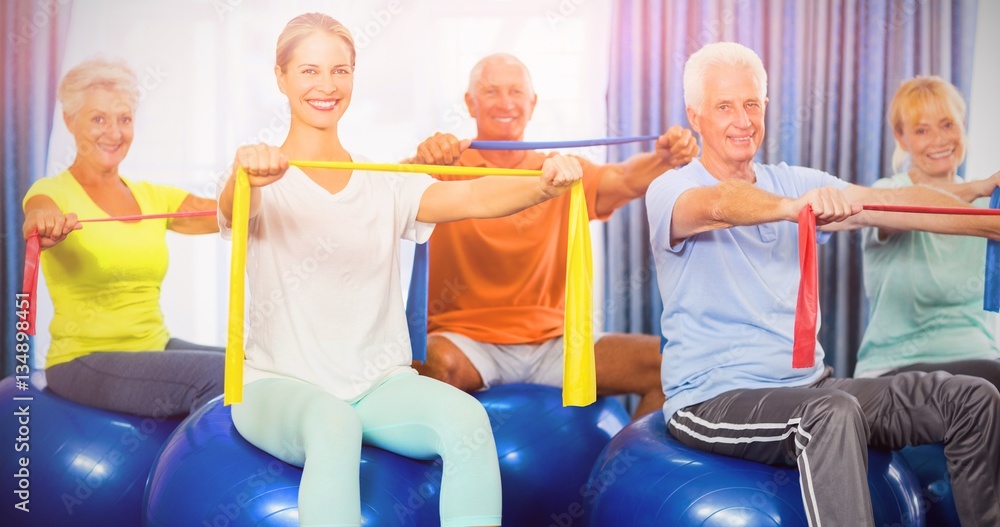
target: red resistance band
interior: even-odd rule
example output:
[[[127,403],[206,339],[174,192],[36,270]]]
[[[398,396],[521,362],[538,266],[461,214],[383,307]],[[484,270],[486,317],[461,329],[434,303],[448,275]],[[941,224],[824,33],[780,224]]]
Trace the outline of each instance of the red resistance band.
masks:
[[[800,278],[795,315],[792,366],[794,368],[812,368],[815,364],[815,348],[817,332],[818,306],[818,275],[816,231],[816,219],[811,206],[807,205],[800,210],[798,219]]]
[[[26,334],[31,335],[36,335],[36,326],[35,322],[37,309],[37,283],[41,250],[39,237],[36,230],[26,240],[22,293],[28,295],[29,305],[27,312],[28,328]],[[217,211],[212,210],[142,215],[135,215],[77,220],[81,222],[133,221],[149,219],[196,217],[215,215]]]
[[[810,206],[805,206],[798,215],[799,241],[799,257],[801,278],[799,286],[795,316],[792,364],[793,368],[809,368],[815,366],[815,348],[817,332],[818,304],[818,266],[816,256],[816,219]],[[944,207],[885,205],[863,205],[861,210],[903,213],[920,213],[987,216],[992,215],[1000,215],[1000,209],[984,209],[969,207]]]

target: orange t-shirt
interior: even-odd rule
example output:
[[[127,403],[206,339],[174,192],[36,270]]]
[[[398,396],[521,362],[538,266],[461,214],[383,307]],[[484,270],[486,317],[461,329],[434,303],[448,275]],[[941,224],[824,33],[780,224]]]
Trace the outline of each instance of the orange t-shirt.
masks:
[[[567,252],[567,222],[571,193],[566,192],[560,196],[507,217],[488,219],[474,219],[438,224],[430,240],[429,255],[428,323],[430,332],[454,332],[482,342],[505,344],[537,343],[561,336],[564,330],[564,305]],[[583,169],[583,182],[590,219],[599,219],[595,212],[597,189],[607,168],[580,158]],[[472,167],[497,167],[486,161],[478,151],[470,149],[464,152],[457,165]],[[548,155],[531,151],[518,166],[506,168],[540,169]],[[440,180],[472,179],[471,177],[435,175]]]

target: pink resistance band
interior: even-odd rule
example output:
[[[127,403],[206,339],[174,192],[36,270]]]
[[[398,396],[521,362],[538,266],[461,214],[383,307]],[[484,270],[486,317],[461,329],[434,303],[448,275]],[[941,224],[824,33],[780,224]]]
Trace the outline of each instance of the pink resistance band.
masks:
[[[800,212],[798,218],[799,240],[799,255],[801,276],[798,293],[794,325],[794,331],[792,368],[809,368],[815,366],[815,348],[817,333],[818,303],[818,268],[816,254],[816,220],[811,207],[807,205]],[[889,205],[862,205],[862,210],[901,213],[918,213],[985,216],[1000,215],[1000,210],[968,207],[944,207]]]
[[[36,335],[35,321],[37,298],[37,283],[41,249],[39,236],[35,230],[26,241],[22,293],[29,295],[29,304],[27,317],[28,325],[27,335]],[[213,210],[207,211],[196,211],[143,215],[133,215],[102,218],[96,218],[77,220],[81,223],[90,222],[133,221],[151,219],[195,217],[202,216],[211,216],[217,213]]]

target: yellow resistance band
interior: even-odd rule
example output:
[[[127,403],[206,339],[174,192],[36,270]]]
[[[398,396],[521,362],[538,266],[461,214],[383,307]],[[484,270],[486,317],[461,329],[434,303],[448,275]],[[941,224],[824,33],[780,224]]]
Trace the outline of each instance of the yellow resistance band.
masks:
[[[232,214],[232,234],[228,326],[228,330],[224,374],[224,406],[242,402],[243,388],[244,335],[245,273],[249,223],[250,189],[246,173],[240,167],[235,181]]]
[[[596,401],[596,378],[592,322],[592,255],[587,206],[582,181],[577,181],[571,188],[568,229],[564,324],[564,355],[563,406],[586,406]]]
[[[563,401],[565,406],[585,406],[596,401],[596,378],[595,374],[592,329],[592,269],[588,214],[582,184],[578,180],[571,189],[570,217],[568,236],[568,250],[564,347],[565,351]],[[224,405],[242,402],[243,377],[244,287],[250,196],[246,173],[240,168],[235,183],[232,228],[232,247],[228,333],[224,387]],[[409,164],[297,161],[291,161],[290,165],[315,168],[478,176],[540,176],[541,170],[506,169]]]

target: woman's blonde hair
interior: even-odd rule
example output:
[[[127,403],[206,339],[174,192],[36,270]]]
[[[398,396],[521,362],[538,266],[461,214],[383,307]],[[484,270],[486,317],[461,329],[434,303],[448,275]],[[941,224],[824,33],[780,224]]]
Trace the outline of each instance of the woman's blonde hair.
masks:
[[[67,72],[60,82],[57,92],[57,98],[62,105],[64,113],[74,116],[80,109],[88,92],[98,88],[120,93],[126,96],[133,111],[138,103],[140,94],[137,77],[132,69],[122,60],[111,60],[98,57],[84,61]]]
[[[946,115],[950,115],[963,130],[966,111],[966,103],[956,87],[939,76],[918,76],[903,82],[897,90],[889,106],[888,113],[888,121],[895,134],[902,134],[904,125],[918,122],[921,116],[931,110],[937,110]],[[901,147],[897,141],[892,161],[894,170],[900,172],[906,169],[909,163],[909,156]]]
[[[276,51],[276,65],[284,72],[294,50],[304,38],[317,31],[322,31],[341,38],[348,44],[352,69],[355,65],[356,52],[353,38],[350,32],[343,24],[329,16],[321,13],[308,13],[298,16],[289,21],[279,36]]]

